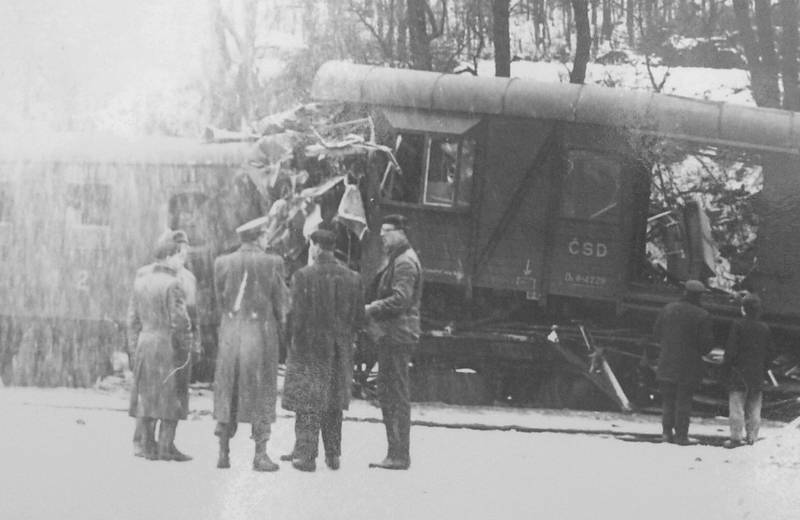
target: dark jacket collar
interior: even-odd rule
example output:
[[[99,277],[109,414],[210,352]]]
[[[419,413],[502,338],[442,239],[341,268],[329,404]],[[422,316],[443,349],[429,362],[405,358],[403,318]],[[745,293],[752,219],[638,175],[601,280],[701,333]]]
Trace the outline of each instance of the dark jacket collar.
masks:
[[[319,252],[319,255],[317,256],[316,263],[321,264],[333,263],[337,263],[338,261],[334,255],[332,251],[323,251],[325,250]]]

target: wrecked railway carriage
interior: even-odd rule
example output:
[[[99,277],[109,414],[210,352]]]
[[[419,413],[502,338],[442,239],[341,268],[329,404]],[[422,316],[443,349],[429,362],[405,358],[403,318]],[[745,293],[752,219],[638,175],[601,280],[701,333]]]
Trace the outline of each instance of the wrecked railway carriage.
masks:
[[[800,206],[800,115],[791,112],[738,106],[598,86],[542,83],[523,79],[483,78],[330,62],[320,68],[311,90],[315,100],[344,103],[373,117],[382,143],[393,147],[399,167],[376,168],[368,184],[371,224],[380,212],[403,213],[413,224],[412,241],[420,254],[425,272],[424,309],[426,332],[415,361],[416,398],[442,398],[458,402],[509,402],[548,406],[648,407],[654,397],[652,364],[642,363],[644,352],[653,348],[648,335],[657,310],[680,295],[680,281],[690,278],[712,279],[718,287],[704,301],[715,317],[716,346],[723,346],[730,321],[739,312],[734,289],[745,288],[759,293],[783,354],[775,370],[779,384],[768,390],[765,414],[792,413],[798,388],[793,376],[800,353],[800,272],[796,214]],[[760,189],[757,220],[742,222],[735,203],[715,216],[737,226],[741,241],[728,247],[729,259],[719,260],[712,238],[718,224],[706,215],[702,198],[670,197],[665,188],[665,174],[676,184],[699,171],[713,172]],[[698,399],[723,406],[725,394],[717,379],[718,350]],[[739,274],[721,273],[720,263],[745,266]]]
[[[768,391],[765,413],[788,414],[796,410],[800,296],[800,275],[794,268],[800,244],[792,229],[800,195],[795,176],[800,157],[795,113],[727,105],[619,89],[473,77],[330,63],[319,70],[311,94],[332,109],[339,139],[326,143],[310,111],[288,125],[271,120],[254,136],[222,135],[223,144],[199,144],[176,139],[124,141],[81,137],[57,138],[23,149],[6,140],[0,151],[0,369],[5,384],[88,385],[108,371],[110,354],[123,348],[124,311],[134,270],[149,260],[151,241],[164,227],[188,229],[191,247],[190,267],[198,279],[198,311],[205,352],[195,375],[207,380],[212,376],[216,321],[211,288],[213,257],[235,244],[234,228],[245,220],[270,211],[276,215],[275,237],[289,235],[283,251],[292,267],[302,263],[302,231],[309,220],[334,218],[341,194],[358,186],[371,230],[376,229],[381,213],[404,213],[413,224],[411,236],[425,267],[424,335],[412,369],[414,399],[561,407],[647,407],[656,399],[651,366],[641,362],[650,345],[649,331],[657,309],[680,294],[679,282],[690,277],[714,279],[718,288],[704,302],[715,315],[717,343],[721,347],[738,306],[733,288],[746,287],[759,293],[783,352],[775,386]],[[670,196],[664,179],[670,176],[673,188],[700,171],[730,177],[759,191],[758,220],[746,219],[728,210],[705,215],[713,200]],[[380,254],[378,234],[367,232],[361,244],[349,232],[344,248],[366,277],[375,272]],[[744,238],[726,253],[731,272],[721,273],[712,238],[723,221]],[[701,399],[715,406],[724,401],[715,359],[711,358]],[[349,138],[352,121],[369,128],[362,138]],[[306,162],[297,158],[299,149],[312,152]]]

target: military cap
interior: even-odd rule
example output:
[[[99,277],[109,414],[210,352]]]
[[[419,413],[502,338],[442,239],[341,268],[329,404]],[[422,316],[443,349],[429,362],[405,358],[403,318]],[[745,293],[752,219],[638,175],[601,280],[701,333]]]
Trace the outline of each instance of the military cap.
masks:
[[[687,280],[684,285],[686,292],[693,293],[703,293],[707,292],[705,285],[701,282],[697,280]]]
[[[331,250],[334,248],[336,237],[335,233],[329,230],[323,229],[318,229],[311,233],[310,238],[311,241],[318,245],[323,249],[327,250]]]
[[[408,229],[408,220],[405,216],[398,214],[391,214],[383,217],[382,222],[384,224],[388,224],[394,226],[396,229],[404,231]]]
[[[186,233],[182,230],[167,230],[158,238],[154,247],[154,255],[156,259],[162,259],[170,256],[178,252],[180,243],[188,243],[188,238]]]

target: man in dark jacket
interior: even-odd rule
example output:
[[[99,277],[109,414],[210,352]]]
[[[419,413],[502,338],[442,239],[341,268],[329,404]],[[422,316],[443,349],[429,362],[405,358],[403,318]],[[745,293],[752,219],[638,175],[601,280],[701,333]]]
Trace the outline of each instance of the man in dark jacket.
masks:
[[[712,326],[709,313],[700,307],[700,296],[706,290],[703,284],[696,280],[690,280],[685,283],[684,297],[679,301],[668,304],[659,313],[654,328],[654,336],[660,343],[661,350],[658,362],[657,373],[662,401],[662,415],[663,441],[685,445],[689,443],[688,434],[693,393],[703,376],[702,357],[713,348],[713,339]]]
[[[422,268],[416,252],[412,249],[406,235],[407,219],[400,215],[388,215],[383,220],[381,235],[385,256],[384,263],[370,287],[369,296],[370,302],[366,307],[366,316],[373,322],[370,328],[378,331],[377,337],[379,371],[378,378],[378,391],[388,442],[388,454],[382,462],[370,463],[370,467],[405,470],[410,466],[410,387],[408,367],[413,347],[418,343],[420,332],[420,304],[422,293]]]
[[[318,451],[318,440],[321,430],[327,467],[339,469],[341,448],[342,410],[348,409],[353,368],[353,345],[356,333],[362,325],[364,313],[363,288],[360,276],[346,267],[334,257],[335,234],[327,230],[316,230],[311,236],[309,255],[313,263],[297,271],[292,278],[291,318],[292,342],[289,350],[282,404],[283,408],[295,412],[295,445],[291,455],[293,467],[302,471],[315,471]]]
[[[728,377],[729,393],[729,416],[731,439],[726,442],[726,447],[736,447],[745,443],[752,444],[758,439],[762,399],[762,388],[766,373],[768,363],[773,356],[774,349],[770,329],[760,318],[761,312],[761,300],[756,294],[747,294],[742,301],[742,311],[743,317],[732,324],[725,351],[723,369]],[[747,437],[743,439],[743,429]]]
[[[285,269],[282,257],[264,252],[266,244],[265,225],[268,219],[264,217],[249,222],[237,228],[242,244],[235,252],[217,258],[214,267],[215,296],[221,316],[219,331],[219,343],[214,386],[214,417],[217,422],[215,433],[219,438],[220,451],[217,468],[229,468],[229,440],[235,433],[239,422],[250,423],[255,447],[253,469],[257,471],[276,471],[280,467],[271,461],[266,452],[266,445],[271,433],[271,423],[275,421],[275,409],[277,394],[277,374],[280,330],[284,326],[288,303],[288,292],[285,282]]]
[[[188,411],[188,393],[184,387],[182,371],[188,367],[192,338],[183,285],[176,275],[184,260],[180,237],[183,232],[177,231],[163,236],[158,240],[155,253],[156,261],[151,270],[136,278],[128,313],[129,345],[135,345],[134,366],[134,375],[129,414],[140,421],[144,439],[144,456],[149,459],[186,461],[192,458],[183,454],[174,447],[174,439],[178,420],[186,419]],[[157,420],[160,424],[157,446],[155,440],[155,429]]]

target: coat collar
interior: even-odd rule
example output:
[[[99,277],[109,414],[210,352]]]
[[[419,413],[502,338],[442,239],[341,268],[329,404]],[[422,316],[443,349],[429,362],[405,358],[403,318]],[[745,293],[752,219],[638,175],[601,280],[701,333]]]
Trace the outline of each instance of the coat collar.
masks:
[[[319,254],[316,260],[316,263],[320,264],[337,263],[338,261],[334,255],[332,251],[326,251],[322,250]]]
[[[263,252],[263,250],[254,242],[245,242],[240,246],[239,251],[244,252]]]
[[[170,274],[176,276],[178,271],[166,264],[161,262],[156,262],[153,266],[153,272],[162,272]]]

